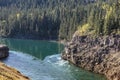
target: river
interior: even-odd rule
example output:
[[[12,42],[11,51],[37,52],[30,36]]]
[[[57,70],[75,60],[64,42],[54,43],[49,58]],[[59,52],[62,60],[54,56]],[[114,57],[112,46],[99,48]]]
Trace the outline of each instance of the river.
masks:
[[[31,40],[14,39],[10,39],[6,38],[6,39],[1,38],[0,40],[0,44],[5,44],[9,46],[10,50],[10,54],[8,58],[1,60],[3,62],[10,66],[15,68],[17,69],[23,74],[27,76],[32,80],[106,80],[104,76],[92,73],[79,68],[74,66],[75,65],[70,64],[66,61],[62,60],[60,56],[61,56],[60,54],[64,47],[63,46],[63,45],[56,42],[49,41]]]

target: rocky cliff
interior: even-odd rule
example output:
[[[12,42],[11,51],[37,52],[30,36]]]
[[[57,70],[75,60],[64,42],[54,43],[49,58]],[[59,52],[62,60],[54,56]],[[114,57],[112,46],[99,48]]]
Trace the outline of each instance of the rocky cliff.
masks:
[[[105,75],[108,79],[109,80],[120,80],[120,35],[115,35],[116,34],[107,36],[102,36],[94,38],[93,38],[89,36],[74,36],[72,40],[65,45],[65,48],[63,53],[62,54],[62,58],[69,61],[70,62],[76,65],[77,66],[93,72]]]

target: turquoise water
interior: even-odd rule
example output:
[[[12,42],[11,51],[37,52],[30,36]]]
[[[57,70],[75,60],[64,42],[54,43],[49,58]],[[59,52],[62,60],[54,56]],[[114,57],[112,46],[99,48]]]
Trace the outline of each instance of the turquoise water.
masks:
[[[8,46],[10,49],[11,50],[18,51],[29,54],[36,57],[40,59],[44,59],[45,57],[49,55],[56,54],[60,53],[63,49],[63,45],[60,44],[56,42],[50,41],[51,42],[47,41],[39,41],[35,40],[37,41],[33,40],[29,40],[15,39],[1,39],[0,42],[1,43],[8,45]]]
[[[86,71],[76,67],[70,64],[66,61],[62,60],[59,53],[63,50],[63,45],[56,43],[58,42],[46,41],[41,41],[29,40],[11,39],[0,39],[0,43],[8,45],[10,49],[10,56],[2,61],[8,65],[13,67],[17,69],[24,74],[29,77],[30,77],[31,80],[106,80],[103,76]]]

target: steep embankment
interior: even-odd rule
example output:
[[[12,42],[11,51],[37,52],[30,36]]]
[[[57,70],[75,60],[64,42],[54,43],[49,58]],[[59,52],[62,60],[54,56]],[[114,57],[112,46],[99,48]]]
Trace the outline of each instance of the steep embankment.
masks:
[[[20,72],[13,68],[7,66],[3,63],[0,62],[0,80],[29,80],[29,78],[25,76],[23,76]],[[9,55],[9,48],[5,45],[1,45],[0,43],[0,59],[3,58],[10,56]]]
[[[109,80],[120,80],[120,35],[111,35],[109,36],[104,36],[104,37],[102,36],[97,38],[93,38],[89,36],[77,36],[73,37],[73,38],[70,43],[69,41],[68,43],[67,43],[63,53],[62,54],[62,58],[69,61],[77,66],[78,66],[87,70],[97,73],[105,75]]]
[[[0,62],[0,80],[29,80],[29,78],[25,76],[23,76],[20,72],[13,68],[11,68]]]

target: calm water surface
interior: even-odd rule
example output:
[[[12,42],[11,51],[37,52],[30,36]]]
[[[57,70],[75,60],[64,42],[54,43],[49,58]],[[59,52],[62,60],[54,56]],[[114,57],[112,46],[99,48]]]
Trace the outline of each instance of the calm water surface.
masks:
[[[0,43],[8,45],[10,49],[10,56],[2,61],[6,63],[8,65],[13,67],[17,69],[22,73],[26,75],[32,79],[30,80],[106,80],[103,76],[86,71],[69,64],[68,62],[61,59],[60,54],[63,49],[63,45],[59,44],[55,42],[45,41],[28,40],[12,39],[0,39]]]

